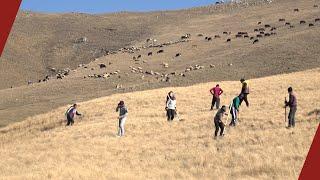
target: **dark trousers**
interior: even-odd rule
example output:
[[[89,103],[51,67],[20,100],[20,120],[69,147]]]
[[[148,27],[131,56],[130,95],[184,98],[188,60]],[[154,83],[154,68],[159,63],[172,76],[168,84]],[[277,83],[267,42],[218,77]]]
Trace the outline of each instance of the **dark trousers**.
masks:
[[[248,94],[242,94],[243,96],[240,100],[240,106],[244,100],[245,102],[247,107],[249,107],[249,105],[248,96],[247,98]]]
[[[221,129],[220,134],[220,136],[223,136],[224,128],[224,124],[221,122],[216,121],[214,122],[215,126],[215,136],[217,136],[219,131],[219,129]]]
[[[74,123],[73,117],[72,119],[68,114],[67,116],[67,122],[66,126],[70,126],[68,125],[72,126]]]
[[[213,107],[216,106],[216,109],[219,109],[220,103],[220,97],[213,96],[212,100],[211,109],[212,111],[213,109]]]
[[[295,114],[297,110],[297,107],[290,107],[290,109],[288,117],[288,126],[291,127],[295,127]]]
[[[172,121],[174,119],[175,115],[175,110],[171,109],[167,109],[167,119],[168,121]]]

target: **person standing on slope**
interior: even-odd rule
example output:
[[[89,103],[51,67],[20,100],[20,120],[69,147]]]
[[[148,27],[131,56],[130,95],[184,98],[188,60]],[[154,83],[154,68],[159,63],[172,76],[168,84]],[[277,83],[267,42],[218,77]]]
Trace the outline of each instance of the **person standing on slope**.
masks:
[[[223,91],[219,86],[219,84],[216,85],[216,86],[211,89],[210,88],[210,92],[213,96],[211,105],[211,109],[209,110],[213,110],[213,108],[216,104],[216,109],[219,109],[220,105],[220,96],[223,92]]]
[[[167,96],[166,104],[166,108],[165,108],[167,112],[167,121],[173,121],[174,118],[176,113],[176,99],[174,93],[171,91],[170,91]]]
[[[215,132],[215,138],[217,138],[219,130],[220,129],[221,129],[220,132],[220,136],[223,136],[224,130],[225,125],[222,120],[223,120],[223,116],[225,115],[229,115],[226,112],[226,106],[222,106],[221,109],[219,109],[214,118]]]
[[[116,112],[119,112],[119,118],[118,116],[119,123],[118,128],[119,126],[118,136],[121,137],[125,135],[125,130],[124,126],[127,118],[128,112],[126,105],[125,107],[124,101],[121,100],[118,104],[116,110]]]
[[[240,81],[242,84],[241,94],[240,92],[241,96],[242,94],[240,101],[240,106],[244,100],[245,102],[247,107],[249,107],[249,103],[248,99],[247,95],[248,96],[250,92],[249,91],[249,86],[245,79],[243,77]]]
[[[295,114],[297,110],[297,99],[294,93],[293,94],[293,89],[294,88],[290,87],[288,88],[289,100],[290,101],[285,101],[285,108],[289,106],[290,109],[288,117],[288,128],[293,127],[295,127]]]
[[[230,106],[230,113],[232,117],[231,122],[230,122],[229,126],[236,126],[238,120],[238,116],[240,104],[240,99],[243,98],[242,95],[240,95],[236,97],[233,100],[231,105]]]
[[[67,118],[67,122],[66,126],[72,126],[74,123],[74,119],[75,115],[81,116],[81,115],[77,110],[77,104],[73,104],[66,112],[66,114],[65,112]]]

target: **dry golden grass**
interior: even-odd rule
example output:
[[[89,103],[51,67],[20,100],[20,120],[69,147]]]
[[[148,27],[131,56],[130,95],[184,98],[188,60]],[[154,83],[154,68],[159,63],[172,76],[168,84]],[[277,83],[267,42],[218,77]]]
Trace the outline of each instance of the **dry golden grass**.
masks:
[[[302,72],[250,80],[251,92],[249,99],[251,103],[251,108],[241,107],[241,121],[239,126],[235,128],[227,128],[226,135],[223,139],[214,140],[212,119],[214,114],[208,110],[211,100],[208,91],[216,82],[195,85],[189,87],[169,88],[115,95],[80,103],[79,111],[84,112],[85,118],[77,119],[73,127],[67,128],[63,126],[63,115],[66,107],[62,107],[49,113],[29,118],[23,122],[14,124],[2,129],[0,137],[0,172],[1,178],[20,179],[151,179],[288,179],[297,179],[310,145],[318,123],[315,118],[306,116],[309,112],[319,107],[320,81],[319,76],[320,68]],[[291,85],[295,88],[299,103],[296,128],[289,130],[285,128],[283,102],[287,87]],[[166,123],[164,108],[165,95],[170,90],[174,90],[177,96],[180,115],[186,121]],[[122,138],[116,138],[117,126],[115,107],[119,99],[124,99],[129,109],[129,115],[126,127],[126,136]],[[241,86],[239,82],[219,82],[226,93],[222,97],[223,104],[228,104],[232,97],[236,95]]]

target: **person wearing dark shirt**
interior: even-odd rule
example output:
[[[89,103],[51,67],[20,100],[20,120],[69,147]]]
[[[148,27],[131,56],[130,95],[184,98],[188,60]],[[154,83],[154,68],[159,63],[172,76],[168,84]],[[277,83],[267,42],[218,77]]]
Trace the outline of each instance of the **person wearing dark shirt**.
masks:
[[[119,112],[118,121],[119,119],[119,126],[118,124],[119,129],[118,133],[118,137],[121,137],[125,135],[125,127],[124,129],[125,124],[128,114],[128,110],[126,106],[125,105],[124,101],[121,100],[118,104],[116,110],[116,112]]]
[[[67,122],[66,126],[72,126],[74,123],[74,119],[75,115],[81,116],[81,115],[77,110],[77,104],[73,104],[66,112]]]
[[[210,88],[210,92],[213,96],[211,106],[211,110],[213,110],[213,108],[216,104],[216,109],[219,109],[220,105],[220,96],[223,92],[223,91],[220,87],[218,83],[216,86],[211,89]]]
[[[227,115],[226,112],[226,106],[222,106],[221,109],[219,109],[214,118],[215,132],[215,139],[218,135],[219,129],[221,129],[220,132],[220,136],[223,136],[224,130],[225,125],[222,120],[223,120],[223,116],[226,115]]]
[[[297,99],[294,93],[293,94],[293,89],[294,88],[290,87],[288,88],[289,100],[290,101],[285,101],[285,107],[289,107],[290,109],[288,117],[288,125],[289,129],[291,127],[295,127],[295,114],[297,110]]]
[[[241,93],[240,93],[242,98],[240,100],[240,106],[244,100],[245,102],[247,107],[249,107],[249,103],[248,99],[247,95],[248,96],[250,92],[249,91],[249,86],[245,79],[242,78],[240,81],[242,84],[242,86]]]

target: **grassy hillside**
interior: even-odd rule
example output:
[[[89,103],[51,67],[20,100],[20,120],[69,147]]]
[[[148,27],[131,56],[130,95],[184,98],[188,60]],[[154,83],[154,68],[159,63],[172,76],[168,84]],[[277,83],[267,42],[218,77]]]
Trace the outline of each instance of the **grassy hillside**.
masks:
[[[50,70],[50,68],[62,69],[67,68],[75,69],[79,64],[88,63],[98,57],[104,56],[106,51],[118,50],[120,48],[134,44],[135,41],[147,38],[152,31],[152,21],[153,15],[147,16],[140,14],[130,14],[124,13],[105,15],[100,15],[78,14],[74,13],[66,14],[42,14],[30,12],[19,12],[11,33],[3,55],[0,62],[1,80],[5,78],[10,81],[0,83],[1,89],[25,84],[29,80],[36,81],[43,78],[47,75],[53,74]],[[84,37],[88,38],[86,42],[76,41]]]
[[[0,130],[0,157],[3,163],[0,164],[0,174],[2,178],[8,179],[64,179],[68,178],[81,179],[99,178],[170,179],[174,178],[189,179],[297,179],[316,129],[319,124],[315,117],[306,115],[320,106],[318,99],[320,92],[319,68],[302,72],[274,76],[250,80],[251,93],[249,97],[251,108],[241,107],[240,123],[237,128],[226,128],[226,136],[217,140],[213,140],[213,118],[214,112],[209,111],[211,99],[208,90],[218,82],[213,82],[184,87],[174,87],[130,93],[117,94],[81,103],[79,109],[86,117],[78,119],[73,127],[69,128],[64,127],[64,112],[68,106],[59,108],[48,113],[31,117],[22,122],[10,125]],[[296,129],[285,129],[283,102],[288,85],[294,87],[298,100],[298,106]],[[177,105],[181,117],[185,121],[166,123],[164,104],[166,93],[171,90],[175,91],[178,101]],[[115,106],[120,99],[124,99],[129,109],[129,115],[126,127],[127,133],[124,138],[116,138],[117,124]],[[238,81],[225,81],[219,82],[226,93],[222,97],[222,104],[227,104],[238,93],[241,86]]]
[[[216,81],[235,80],[245,77],[249,79],[285,73],[295,72],[319,67],[320,31],[320,21],[314,22],[319,16],[320,8],[314,7],[319,2],[311,0],[298,1],[278,0],[270,4],[233,5],[213,6],[176,11],[169,11],[145,13],[122,13],[103,15],[65,14],[61,15],[53,14],[48,15],[31,13],[23,13],[19,15],[0,64],[0,86],[13,88],[0,90],[0,126],[5,126],[13,122],[20,121],[30,116],[51,111],[53,109],[77,101],[85,101],[113,94],[174,86],[188,86],[196,83]],[[104,47],[108,49],[127,46],[129,43],[141,48],[130,53],[122,51],[101,57],[94,61],[87,59],[85,54],[93,49]],[[25,85],[29,78],[34,82],[44,78],[49,66],[60,70],[66,67],[76,67],[67,77],[57,80],[54,75],[48,82],[35,83],[29,86]],[[266,24],[276,28],[276,35],[259,37],[259,42],[255,44],[248,38],[235,38],[238,32],[248,32],[248,36],[255,39],[260,32],[254,32],[254,29],[265,27]],[[162,47],[146,47],[146,38],[156,38],[158,45],[179,40],[185,33],[190,33],[191,37],[188,42],[166,45]],[[108,78],[91,78],[90,76],[114,73],[118,73]],[[76,39],[85,36],[89,39],[86,43],[74,43]],[[197,65],[205,67],[198,70],[185,72],[190,66],[194,67]],[[284,22],[279,22],[280,17],[285,19],[294,27],[286,26]],[[132,68],[140,68],[141,72],[132,72]],[[101,63],[106,64],[107,68],[99,69]],[[140,55],[142,56],[137,62],[132,58]],[[212,37],[213,41],[206,41],[205,36]],[[265,28],[267,33],[271,33],[271,28]],[[81,63],[86,63],[82,67],[76,68]],[[148,52],[153,52],[153,56],[147,56]],[[164,67],[162,63],[168,63],[168,68]],[[299,8],[299,12],[293,12],[295,8]],[[156,54],[160,50],[164,50],[164,53]],[[166,76],[171,80],[165,83]],[[108,29],[117,27],[117,31]],[[175,57],[177,53],[181,53],[180,57]],[[302,19],[306,24],[299,24]],[[231,31],[230,35],[222,34]],[[213,38],[217,34],[221,38]],[[150,75],[151,71],[158,74]],[[311,22],[315,26],[308,26]],[[232,40],[227,43],[227,38]],[[209,67],[214,64],[214,68]]]

